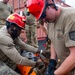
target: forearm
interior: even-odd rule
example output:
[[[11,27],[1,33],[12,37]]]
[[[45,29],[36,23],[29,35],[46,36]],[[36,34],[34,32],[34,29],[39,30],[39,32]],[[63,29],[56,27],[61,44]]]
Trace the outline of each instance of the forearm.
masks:
[[[36,48],[27,44],[24,44],[24,50],[28,50],[27,51],[36,53],[38,50],[38,48]]]
[[[38,50],[38,48],[36,48],[27,44],[20,39],[16,39],[16,41],[15,41],[17,45],[19,45],[23,51],[24,50],[25,50],[36,53]]]
[[[56,60],[56,53],[52,44],[52,42],[50,48],[51,48],[50,51],[51,55],[50,59],[52,59]]]
[[[17,56],[18,60],[17,62],[16,60],[16,64],[25,65],[26,66],[30,66],[34,67],[36,63],[37,62],[35,62],[24,57],[20,56],[20,58],[18,57]],[[20,61],[19,62],[19,60],[20,60]]]
[[[45,27],[41,25],[40,26],[46,35],[48,35],[48,33]]]
[[[34,61],[30,61],[30,60],[20,55],[20,54],[16,49],[13,44],[12,46],[11,44],[11,47],[6,45],[0,45],[1,50],[2,50],[7,57],[11,59],[14,63],[18,64],[31,66],[35,66],[36,63]]]
[[[75,60],[74,62],[75,58],[72,54],[70,54],[61,65],[57,70],[55,70],[54,74],[57,75],[64,75],[68,73],[70,71],[75,67]]]

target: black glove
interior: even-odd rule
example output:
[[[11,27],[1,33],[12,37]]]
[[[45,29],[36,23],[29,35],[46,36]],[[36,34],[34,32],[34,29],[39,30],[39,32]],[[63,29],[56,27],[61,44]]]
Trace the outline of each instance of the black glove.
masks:
[[[57,64],[57,63],[54,59],[50,59],[49,64],[47,68],[46,75],[52,75],[50,74],[53,70],[57,69],[55,68]]]
[[[54,75],[54,71],[56,70],[52,70],[51,73],[45,74],[48,75]]]

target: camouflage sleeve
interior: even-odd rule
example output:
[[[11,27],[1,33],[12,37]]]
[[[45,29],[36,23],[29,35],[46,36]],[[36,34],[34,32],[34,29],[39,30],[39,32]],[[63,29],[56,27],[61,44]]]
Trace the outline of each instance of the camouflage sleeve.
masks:
[[[5,45],[1,45],[1,49],[4,53],[4,54],[10,58],[14,63],[24,65],[31,66],[35,66],[35,62],[24,57],[19,54],[19,53],[13,45],[9,46],[11,45],[7,46]]]
[[[15,41],[16,44],[20,46],[22,50],[27,50],[27,51],[36,53],[38,50],[38,48],[36,48],[27,44],[24,42],[19,38],[18,37]]]
[[[20,55],[20,54],[16,48],[15,49],[15,44],[14,44],[12,39],[10,37],[6,36],[2,37],[0,37],[0,49],[5,55],[11,59],[14,63],[23,65],[34,66],[35,64],[35,62],[24,57]],[[9,38],[9,42],[8,40]],[[6,38],[5,39],[5,37],[6,37]],[[17,41],[18,41],[18,40],[17,39]],[[22,43],[21,42],[21,44],[22,44]]]

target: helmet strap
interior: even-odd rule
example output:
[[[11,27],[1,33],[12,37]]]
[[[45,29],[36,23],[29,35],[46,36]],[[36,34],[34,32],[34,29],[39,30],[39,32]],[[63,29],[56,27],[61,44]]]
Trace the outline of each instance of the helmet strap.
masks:
[[[54,4],[46,4],[46,8],[49,6],[54,6],[55,9],[58,10],[58,7]]]
[[[55,9],[58,10],[58,8],[55,4],[54,0],[51,1],[53,2],[49,4],[48,1],[49,0],[47,0],[45,6],[46,4],[45,9],[49,6],[54,6]]]
[[[58,9],[59,8],[55,5],[54,0],[51,1],[54,3],[48,4],[48,1],[46,1],[45,7],[41,16],[40,19],[42,19],[46,17],[46,8],[49,6],[53,6],[57,11]]]

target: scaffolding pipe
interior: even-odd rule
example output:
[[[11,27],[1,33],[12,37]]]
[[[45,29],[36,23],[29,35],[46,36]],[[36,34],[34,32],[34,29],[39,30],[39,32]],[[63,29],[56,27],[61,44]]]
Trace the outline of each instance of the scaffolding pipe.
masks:
[[[18,0],[18,13],[20,13],[20,0]]]
[[[12,0],[13,10],[14,8],[14,0]]]

